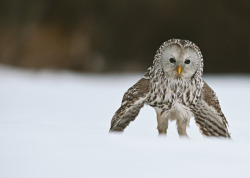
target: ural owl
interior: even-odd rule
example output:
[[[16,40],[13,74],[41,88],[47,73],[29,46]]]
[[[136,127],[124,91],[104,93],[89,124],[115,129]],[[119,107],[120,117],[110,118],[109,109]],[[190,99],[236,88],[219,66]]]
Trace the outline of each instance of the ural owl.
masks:
[[[166,134],[169,120],[176,120],[178,133],[181,136],[187,136],[186,129],[192,116],[195,118],[196,123],[199,127],[202,134],[208,136],[218,136],[231,138],[227,128],[227,120],[222,112],[217,98],[214,92],[205,82],[202,78],[203,68],[203,58],[200,49],[193,43],[187,40],[172,39],[163,43],[158,50],[155,55],[152,68],[150,66],[142,79],[141,79],[124,94],[121,106],[116,112],[112,119],[110,131],[123,131],[130,122],[134,120],[139,113],[140,109],[146,104],[154,108],[157,114],[158,130],[159,134]]]

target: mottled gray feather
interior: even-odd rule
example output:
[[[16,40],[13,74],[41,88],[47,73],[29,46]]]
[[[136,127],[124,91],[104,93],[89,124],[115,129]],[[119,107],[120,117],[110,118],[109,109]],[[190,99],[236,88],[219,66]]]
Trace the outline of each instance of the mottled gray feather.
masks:
[[[216,136],[227,137],[231,138],[227,128],[227,121],[223,113],[222,113],[220,105],[215,93],[214,92],[204,81],[204,85],[203,85],[201,97],[197,104],[192,110],[193,111],[196,123],[199,127],[202,133],[203,134],[207,136]]]
[[[112,119],[110,131],[122,131],[127,127],[130,122],[134,120],[139,113],[140,109],[146,104],[153,107],[156,111],[158,118],[158,128],[162,128],[163,125],[165,130],[161,131],[166,133],[168,119],[176,119],[178,127],[180,126],[184,128],[179,135],[186,135],[186,128],[188,121],[192,115],[195,117],[196,124],[198,125],[202,133],[207,136],[213,136],[230,137],[227,127],[227,120],[222,112],[217,98],[214,92],[202,79],[203,67],[203,57],[200,50],[197,45],[188,40],[170,39],[162,44],[157,51],[153,62],[153,66],[149,67],[144,77],[140,80],[125,93],[123,98],[121,107],[116,112]],[[167,63],[163,64],[164,60],[170,60],[164,55],[164,51],[172,48],[168,48],[170,45],[175,46],[179,46],[174,48],[173,54],[179,51],[182,51],[177,54],[182,54],[185,49],[192,49],[196,54],[192,56],[198,56],[194,68],[189,68],[190,74],[185,77],[171,77],[172,72],[168,73],[171,68],[167,68],[172,65]],[[191,55],[193,53],[189,53],[189,57]],[[158,129],[160,134],[161,130]]]
[[[141,78],[135,85],[128,89],[128,91],[124,94],[121,107],[118,109],[112,119],[110,131],[122,131],[128,126],[130,122],[134,120],[137,115],[138,115],[140,110],[144,105],[144,104],[149,92],[149,80],[144,78]]]

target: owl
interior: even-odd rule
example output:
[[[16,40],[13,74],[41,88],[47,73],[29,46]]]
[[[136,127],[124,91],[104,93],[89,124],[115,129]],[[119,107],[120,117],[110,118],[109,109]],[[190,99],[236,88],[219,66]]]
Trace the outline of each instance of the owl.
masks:
[[[203,57],[199,47],[192,42],[187,40],[175,39],[170,39],[162,44],[157,51],[152,65],[138,82],[126,91],[123,97],[121,105],[112,118],[110,131],[114,131],[123,132],[130,122],[135,120],[141,108],[146,104],[154,108],[156,112],[158,125],[157,127],[159,134],[166,134],[167,132],[169,121],[176,120],[177,129],[179,136],[187,136],[186,128],[189,124],[190,118],[194,117],[195,121],[203,135],[207,136],[224,137],[231,138],[227,128],[228,123],[223,113],[222,113],[220,105],[215,93],[202,78],[203,70]]]

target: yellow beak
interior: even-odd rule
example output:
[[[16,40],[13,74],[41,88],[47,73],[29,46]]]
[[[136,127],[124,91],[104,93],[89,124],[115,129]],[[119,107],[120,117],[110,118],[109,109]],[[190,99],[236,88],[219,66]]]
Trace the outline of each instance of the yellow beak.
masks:
[[[178,69],[178,75],[180,75],[181,71],[181,66],[179,66]]]

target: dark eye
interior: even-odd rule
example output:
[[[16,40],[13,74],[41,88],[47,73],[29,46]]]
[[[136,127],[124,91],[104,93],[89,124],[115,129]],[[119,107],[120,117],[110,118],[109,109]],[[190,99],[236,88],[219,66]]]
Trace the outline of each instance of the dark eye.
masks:
[[[177,61],[173,58],[171,58],[168,60],[172,63],[175,63]]]
[[[188,58],[186,61],[185,59],[185,64],[190,64],[190,60]]]

